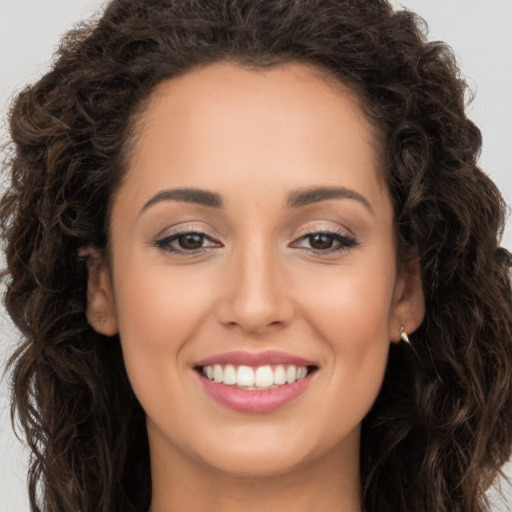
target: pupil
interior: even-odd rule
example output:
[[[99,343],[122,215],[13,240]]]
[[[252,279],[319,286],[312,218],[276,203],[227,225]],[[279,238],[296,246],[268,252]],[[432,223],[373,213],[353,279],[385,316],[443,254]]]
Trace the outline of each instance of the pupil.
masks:
[[[201,248],[203,240],[202,235],[198,234],[187,234],[179,237],[179,242],[180,246],[184,249],[196,249]]]
[[[309,236],[309,240],[310,244],[314,249],[327,249],[331,248],[333,244],[333,240],[332,236],[324,234],[317,234]]]

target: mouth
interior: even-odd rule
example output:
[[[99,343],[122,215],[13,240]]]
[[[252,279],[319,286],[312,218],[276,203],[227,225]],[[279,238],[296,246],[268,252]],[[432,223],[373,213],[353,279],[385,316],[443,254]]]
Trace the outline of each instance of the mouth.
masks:
[[[274,411],[286,405],[295,400],[306,391],[320,367],[313,362],[293,355],[274,351],[261,352],[263,353],[233,352],[216,355],[200,361],[193,367],[206,393],[220,404],[235,411],[247,413],[266,413]]]
[[[272,389],[277,389],[283,386],[289,386],[309,376],[319,369],[316,365],[305,365],[285,364],[263,365],[254,367],[246,365],[228,364],[214,364],[212,365],[196,366],[194,369],[202,376],[217,384],[223,384],[237,389],[241,389],[251,391],[260,391]]]

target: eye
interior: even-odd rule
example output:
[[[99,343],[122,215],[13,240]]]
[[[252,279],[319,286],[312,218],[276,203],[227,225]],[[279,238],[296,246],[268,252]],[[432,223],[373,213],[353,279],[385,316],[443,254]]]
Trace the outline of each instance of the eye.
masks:
[[[179,236],[176,241],[181,249],[190,250],[194,250],[198,249],[202,247],[205,239],[204,235],[197,233],[190,233]]]
[[[352,237],[340,231],[320,231],[303,235],[292,243],[290,247],[301,248],[317,253],[326,254],[347,250],[358,245],[357,241]]]
[[[331,249],[335,243],[335,239],[332,235],[325,233],[316,233],[307,237],[309,245],[316,250],[322,250]]]
[[[204,233],[192,231],[182,231],[171,234],[154,242],[156,246],[161,249],[172,253],[185,254],[195,254],[205,249],[213,247],[221,247],[222,245]]]

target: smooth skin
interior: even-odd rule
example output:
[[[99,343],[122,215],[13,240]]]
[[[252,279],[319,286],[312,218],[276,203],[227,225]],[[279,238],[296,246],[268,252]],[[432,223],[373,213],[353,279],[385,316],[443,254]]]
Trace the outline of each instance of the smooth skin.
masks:
[[[152,512],[294,511],[360,512],[359,449],[361,423],[378,394],[384,374],[390,342],[399,342],[401,325],[411,334],[423,319],[423,300],[417,262],[397,263],[392,207],[375,149],[375,135],[350,90],[323,78],[319,70],[307,64],[291,63],[266,70],[247,69],[230,61],[207,65],[158,85],[141,116],[127,174],[112,200],[110,265],[97,253],[90,270],[88,319],[97,331],[108,336],[119,333],[129,380],[147,415],[153,486]],[[197,361],[216,354],[240,349],[252,352],[279,350],[315,361],[318,369],[305,393],[278,410],[262,414],[237,412],[220,404],[205,392],[194,367]]]

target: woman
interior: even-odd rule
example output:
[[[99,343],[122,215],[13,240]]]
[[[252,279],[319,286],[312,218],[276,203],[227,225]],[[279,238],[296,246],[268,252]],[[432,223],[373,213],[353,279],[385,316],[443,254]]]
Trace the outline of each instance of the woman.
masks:
[[[35,457],[29,474],[32,510],[181,511],[260,509],[334,511],[484,511],[485,492],[510,454],[512,434],[512,303],[509,277],[510,255],[498,246],[505,208],[498,189],[476,166],[481,135],[464,113],[464,86],[449,50],[443,44],[426,42],[412,13],[392,10],[385,1],[113,0],[98,23],[69,35],[51,72],[20,94],[11,113],[12,183],[0,203],[6,249],[7,309],[26,340],[12,358],[14,405]]]

